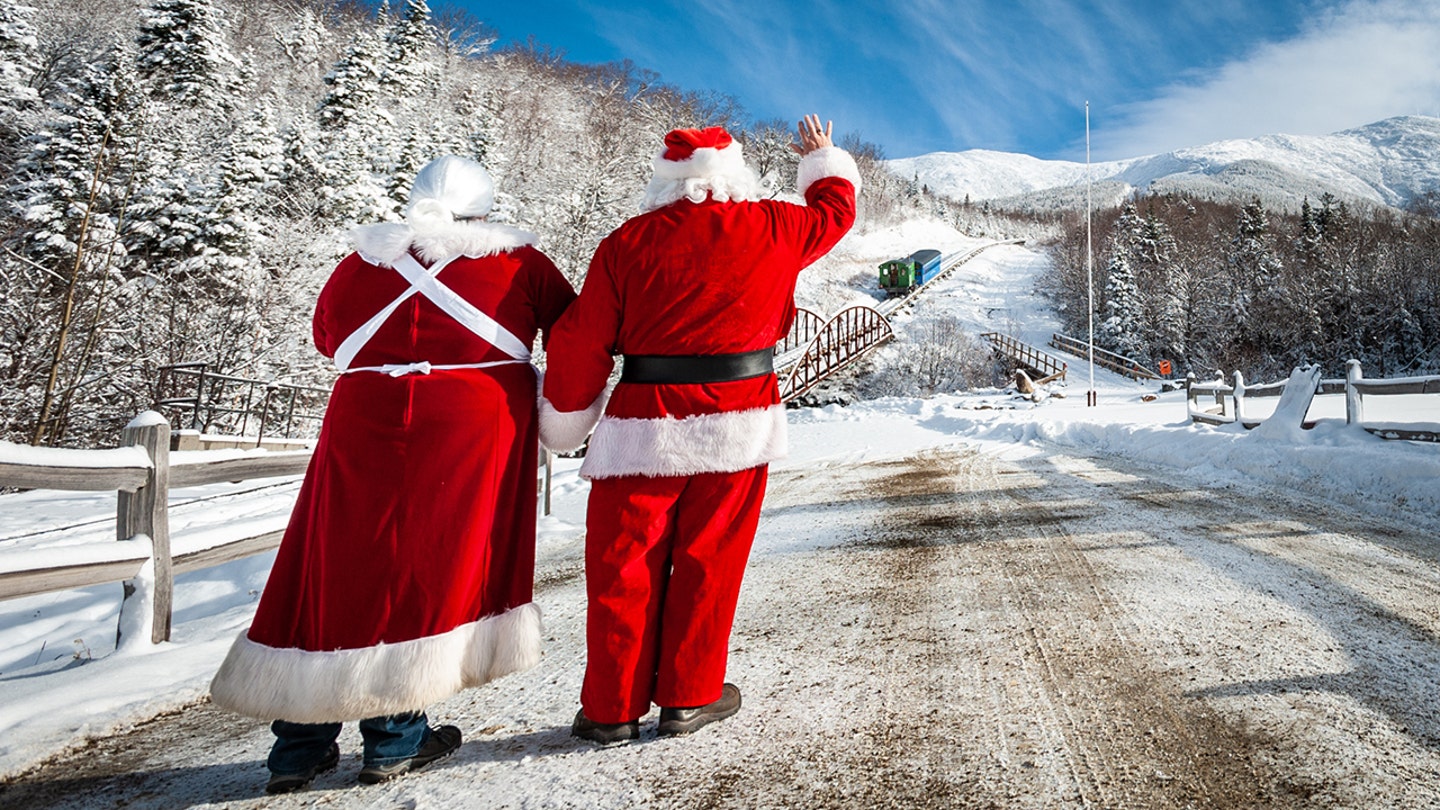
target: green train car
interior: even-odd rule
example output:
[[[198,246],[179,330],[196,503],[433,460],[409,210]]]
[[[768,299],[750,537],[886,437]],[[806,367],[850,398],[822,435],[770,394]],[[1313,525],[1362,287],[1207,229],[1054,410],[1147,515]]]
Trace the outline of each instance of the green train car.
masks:
[[[904,258],[886,261],[879,266],[879,285],[891,297],[904,294],[913,288],[931,280],[940,272],[942,255],[940,251],[931,249],[922,249]]]

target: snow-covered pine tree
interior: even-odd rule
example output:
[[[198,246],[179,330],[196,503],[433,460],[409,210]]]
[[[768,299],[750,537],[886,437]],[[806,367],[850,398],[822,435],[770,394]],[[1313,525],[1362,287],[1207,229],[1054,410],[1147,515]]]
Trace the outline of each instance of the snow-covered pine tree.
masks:
[[[1106,279],[1104,287],[1104,300],[1100,314],[1101,321],[1097,330],[1097,342],[1109,349],[1127,357],[1143,362],[1146,358],[1145,341],[1142,332],[1142,305],[1129,252],[1116,250],[1112,255],[1106,267]]]
[[[387,90],[402,99],[422,94],[437,72],[436,67],[426,59],[426,51],[437,39],[431,21],[432,13],[426,0],[405,0],[403,8],[387,35],[388,57],[379,80]]]
[[[1302,203],[1297,235],[1293,241],[1294,257],[1290,262],[1289,276],[1297,279],[1298,283],[1288,286],[1290,308],[1293,314],[1290,326],[1291,342],[1299,352],[1311,357],[1321,356],[1325,339],[1321,312],[1322,288],[1312,281],[1328,277],[1331,262],[1323,236],[1320,216],[1307,197]]]
[[[387,196],[392,206],[389,212],[393,218],[398,218],[409,201],[409,191],[415,176],[432,158],[435,151],[445,152],[451,150],[436,150],[431,147],[431,140],[417,129],[413,129],[404,134],[396,161],[389,172],[386,184]]]
[[[320,103],[318,113],[320,124],[327,129],[338,129],[348,126],[365,110],[372,108],[381,94],[381,80],[387,57],[387,48],[383,33],[374,25],[367,22],[361,24],[340,57],[323,80],[329,89]]]
[[[272,208],[272,194],[280,187],[280,178],[284,168],[282,147],[272,120],[269,103],[261,102],[242,120],[226,141],[220,162],[217,194],[212,215],[207,224],[205,242],[222,256],[250,264],[265,235],[264,218]]]
[[[1126,202],[1115,224],[1110,242],[1110,257],[1106,264],[1096,341],[1109,349],[1136,360],[1145,360],[1148,342],[1145,335],[1145,303],[1140,286],[1137,266],[1145,260],[1145,221],[1139,214],[1133,202]]]
[[[1152,208],[1143,219],[1138,242],[1134,246],[1137,268],[1137,286],[1141,295],[1144,314],[1142,330],[1147,349],[1160,352],[1167,358],[1179,359],[1186,351],[1184,336],[1188,329],[1187,321],[1188,309],[1185,299],[1188,287],[1175,259],[1176,245],[1169,228]]]
[[[31,130],[27,121],[38,108],[40,99],[39,94],[29,83],[38,70],[40,59],[38,41],[31,20],[36,11],[33,7],[19,3],[0,5],[0,155],[6,168],[14,165],[15,150],[21,140]],[[0,183],[4,183],[9,173],[8,169],[0,168]]]
[[[184,105],[223,105],[229,102],[228,94],[237,84],[236,74],[240,65],[226,43],[219,11],[210,0],[153,0],[142,10],[136,41],[139,51],[137,66],[155,94]]]
[[[1229,272],[1228,323],[1234,342],[1242,351],[1266,353],[1285,346],[1277,345],[1274,333],[1285,324],[1284,306],[1287,293],[1280,277],[1281,264],[1274,254],[1268,216],[1261,201],[1257,198],[1242,206],[1228,259]]]

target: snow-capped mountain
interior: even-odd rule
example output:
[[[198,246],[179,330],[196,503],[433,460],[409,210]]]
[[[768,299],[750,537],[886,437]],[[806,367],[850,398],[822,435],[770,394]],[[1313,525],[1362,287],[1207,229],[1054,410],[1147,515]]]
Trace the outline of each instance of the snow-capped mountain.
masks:
[[[1401,116],[1324,136],[1269,135],[1253,139],[1228,140],[1140,158],[1092,163],[1092,192],[1098,204],[1113,202],[1137,190],[1152,192],[1184,192],[1214,198],[1247,199],[1259,196],[1267,205],[1295,210],[1306,196],[1313,200],[1326,191],[1346,200],[1401,207],[1424,193],[1440,190],[1440,117]],[[989,201],[1029,208],[1058,208],[1083,203],[1087,170],[1085,163],[1037,159],[1023,154],[973,150],[955,153],[941,152],[888,161],[889,168],[906,179],[915,177],[935,191],[958,200]]]

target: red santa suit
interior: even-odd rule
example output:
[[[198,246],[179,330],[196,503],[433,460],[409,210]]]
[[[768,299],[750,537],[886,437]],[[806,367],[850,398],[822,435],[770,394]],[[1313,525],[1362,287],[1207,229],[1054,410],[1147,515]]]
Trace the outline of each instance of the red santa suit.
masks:
[[[540,653],[540,610],[532,603],[537,479],[537,379],[527,353],[539,330],[547,331],[575,296],[570,285],[525,231],[481,221],[455,221],[446,215],[410,217],[411,225],[385,224],[356,229],[357,251],[339,264],[320,295],[313,322],[315,345],[340,366],[318,443],[251,628],[236,641],[211,686],[214,703],[244,715],[304,723],[347,721],[415,711],[458,691],[534,665]]]
[[[852,157],[834,146],[816,150],[801,159],[798,183],[806,204],[760,199],[758,182],[727,133],[714,129],[673,131],[656,165],[645,206],[651,210],[625,223],[600,243],[577,301],[557,324],[548,357],[541,413],[542,442],[558,450],[579,446],[595,426],[580,473],[591,480],[586,547],[588,661],[581,699],[585,716],[598,723],[625,723],[644,716],[652,702],[668,708],[709,704],[721,695],[731,623],[764,492],[767,464],[786,452],[786,421],[769,361],[773,347],[788,331],[795,313],[793,295],[798,273],[835,246],[854,222],[859,174]],[[626,371],[606,402],[603,396],[616,354],[626,356]],[[642,372],[631,381],[631,362]]]

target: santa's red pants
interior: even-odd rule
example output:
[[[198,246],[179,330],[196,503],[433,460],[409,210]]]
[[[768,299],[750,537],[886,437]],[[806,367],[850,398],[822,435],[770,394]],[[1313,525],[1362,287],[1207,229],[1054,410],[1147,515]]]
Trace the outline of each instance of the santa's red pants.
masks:
[[[586,568],[588,603],[587,626],[588,659],[580,702],[587,718],[600,723],[626,722],[644,716],[653,703],[667,707],[692,707],[711,703],[721,696],[728,654],[728,642],[745,568],[757,526],[767,478],[766,465],[732,473],[707,473],[677,477],[618,477],[592,481],[587,513]]]

